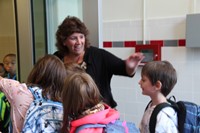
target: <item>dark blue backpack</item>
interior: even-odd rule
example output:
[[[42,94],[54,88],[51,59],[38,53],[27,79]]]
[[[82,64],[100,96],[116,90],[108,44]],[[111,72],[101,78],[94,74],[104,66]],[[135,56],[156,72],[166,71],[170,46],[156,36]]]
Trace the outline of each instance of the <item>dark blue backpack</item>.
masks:
[[[77,128],[75,133],[79,133],[82,130],[86,128],[104,128],[104,133],[139,133],[139,129],[136,127],[134,123],[130,122],[123,121],[119,120],[114,121],[116,122],[112,122],[108,124],[86,124],[81,126]]]
[[[194,103],[186,101],[180,101],[176,102],[169,99],[168,98],[168,102],[172,104],[164,103],[162,103],[156,106],[153,112],[152,113],[149,124],[149,127],[150,133],[155,133],[155,127],[156,123],[157,115],[159,112],[161,110],[166,107],[170,107],[174,108],[177,112],[178,116],[178,128],[180,133],[200,133],[200,106]]]

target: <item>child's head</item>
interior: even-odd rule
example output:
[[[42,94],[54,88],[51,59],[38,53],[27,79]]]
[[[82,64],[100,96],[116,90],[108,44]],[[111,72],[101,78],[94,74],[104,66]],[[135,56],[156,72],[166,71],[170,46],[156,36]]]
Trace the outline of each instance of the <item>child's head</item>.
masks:
[[[12,76],[16,74],[16,54],[11,54],[13,53],[9,54],[8,53],[5,57],[4,55],[3,61],[4,67],[7,73],[8,73]]]
[[[99,90],[96,85],[91,76],[86,73],[82,72],[79,72],[72,74],[66,78],[65,83],[63,89],[62,95],[64,112],[64,125],[68,125],[69,120],[68,117],[69,116],[74,119],[79,118],[85,110],[89,109],[101,102],[102,98],[100,94]]]
[[[66,69],[67,75],[71,75],[71,74],[85,72],[85,71],[79,64],[75,63],[66,63],[64,64]]]
[[[153,61],[145,64],[142,69],[141,74],[142,78],[139,83],[141,86],[142,88],[142,83],[146,82],[145,81],[145,78],[149,78],[148,79],[153,86],[157,84],[158,82],[161,86],[161,93],[165,96],[167,96],[171,91],[177,82],[177,74],[175,69],[170,62],[166,61]]]
[[[40,87],[43,89],[42,93],[43,97],[48,98],[50,97],[50,99],[56,101],[60,101],[61,99],[61,92],[64,84],[64,80],[67,74],[66,75],[66,70],[64,65],[62,61],[60,59],[53,55],[47,55],[42,58],[39,59],[34,66],[28,77],[27,82],[27,83],[31,85],[35,85]]]
[[[5,76],[5,69],[3,63],[0,63],[0,76],[3,77]]]

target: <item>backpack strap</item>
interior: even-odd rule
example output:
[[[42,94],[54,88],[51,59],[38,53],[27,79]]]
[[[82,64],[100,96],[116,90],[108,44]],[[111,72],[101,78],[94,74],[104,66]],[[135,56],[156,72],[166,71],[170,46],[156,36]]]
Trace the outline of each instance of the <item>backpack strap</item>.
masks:
[[[177,104],[179,108],[178,112],[179,110],[178,115],[178,122],[179,132],[182,133],[184,132],[184,127],[186,120],[186,116],[187,112],[186,107],[187,105],[184,104],[188,104],[183,101],[179,101],[178,103],[177,101]],[[191,112],[189,112],[189,114],[194,114]],[[189,105],[190,107],[192,106],[190,105]]]
[[[147,105],[145,109],[145,112],[147,110],[152,101],[152,99]]]
[[[85,124],[83,125],[82,125],[77,128],[76,129],[75,133],[78,133],[82,130],[88,128],[103,128],[107,126],[103,124]]]
[[[29,86],[28,88],[31,92],[34,98],[34,99],[38,100],[42,100],[43,99],[42,96],[42,89],[38,87],[33,87]]]
[[[166,103],[162,103],[158,105],[157,105],[153,111],[151,117],[150,118],[149,125],[149,129],[150,133],[155,133],[155,129],[157,118],[157,116],[160,111],[161,110],[166,107],[172,107],[170,104]]]

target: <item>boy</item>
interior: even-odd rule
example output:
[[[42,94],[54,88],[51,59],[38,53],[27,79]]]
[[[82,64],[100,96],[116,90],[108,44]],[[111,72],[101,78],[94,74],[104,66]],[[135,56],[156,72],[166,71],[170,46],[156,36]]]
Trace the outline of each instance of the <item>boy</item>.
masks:
[[[172,65],[167,61],[152,61],[144,65],[141,72],[141,79],[139,82],[139,84],[142,90],[142,94],[145,95],[149,96],[151,98],[151,102],[148,106],[144,113],[140,126],[140,129],[141,133],[149,133],[149,123],[151,115],[153,111],[156,106],[162,103],[167,102],[167,100],[166,96],[170,93],[177,81],[177,76],[176,71]],[[167,107],[165,108],[164,108],[158,113],[157,118],[155,130],[156,133],[178,133],[178,119],[176,111],[172,108],[171,107]]]
[[[8,79],[12,79],[17,80],[16,73],[16,54],[8,54],[4,57],[3,62],[4,66],[7,73],[7,77]]]

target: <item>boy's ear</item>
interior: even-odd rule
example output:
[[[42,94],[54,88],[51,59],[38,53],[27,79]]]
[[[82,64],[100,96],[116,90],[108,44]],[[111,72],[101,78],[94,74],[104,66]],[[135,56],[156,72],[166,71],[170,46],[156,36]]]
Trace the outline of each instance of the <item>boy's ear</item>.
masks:
[[[162,86],[162,83],[158,80],[155,85],[157,90],[160,90]]]

